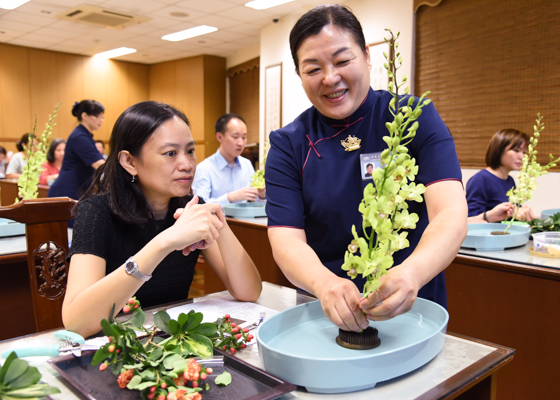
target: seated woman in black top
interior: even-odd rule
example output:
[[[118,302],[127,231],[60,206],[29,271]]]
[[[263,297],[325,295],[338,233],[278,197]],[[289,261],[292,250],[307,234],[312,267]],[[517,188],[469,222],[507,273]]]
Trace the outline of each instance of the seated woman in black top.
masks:
[[[189,194],[196,167],[195,145],[187,119],[183,113],[165,104],[149,101],[130,106],[116,121],[110,141],[111,152],[106,162],[97,171],[92,185],[78,203],[70,255],[70,266],[67,290],[63,306],[63,321],[67,329],[86,336],[100,331],[100,321],[107,316],[114,303],[119,309],[128,299],[135,294],[144,307],[187,299],[199,252],[222,280],[232,296],[243,301],[256,301],[262,291],[261,279],[252,261],[230,229],[218,204],[204,204],[203,200]]]

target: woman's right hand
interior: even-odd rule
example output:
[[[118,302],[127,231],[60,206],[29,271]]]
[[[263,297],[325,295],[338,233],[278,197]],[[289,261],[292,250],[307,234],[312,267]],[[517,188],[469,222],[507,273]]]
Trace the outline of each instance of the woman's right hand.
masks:
[[[196,249],[205,249],[214,243],[219,236],[219,231],[224,227],[225,219],[220,205],[215,203],[198,204],[198,196],[194,196],[187,204],[184,209],[177,209],[173,215],[177,220],[172,227],[168,229],[172,243],[173,250],[182,250],[184,255],[188,255],[192,251]]]

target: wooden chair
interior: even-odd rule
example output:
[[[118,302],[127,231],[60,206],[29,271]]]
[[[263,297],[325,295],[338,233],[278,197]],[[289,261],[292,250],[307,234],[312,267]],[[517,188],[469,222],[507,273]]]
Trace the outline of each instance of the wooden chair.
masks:
[[[5,218],[26,224],[26,232],[28,271],[35,321],[37,332],[53,329],[63,326],[61,311],[67,283],[68,265],[66,259],[69,249],[67,221],[72,218],[72,210],[77,201],[66,197],[46,198],[30,199],[8,206],[0,207],[0,218]]]

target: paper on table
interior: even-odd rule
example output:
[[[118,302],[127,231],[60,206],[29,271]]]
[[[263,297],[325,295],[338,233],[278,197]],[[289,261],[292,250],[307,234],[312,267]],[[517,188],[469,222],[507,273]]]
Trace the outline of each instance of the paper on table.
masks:
[[[177,319],[180,313],[187,313],[191,310],[203,313],[203,322],[214,322],[219,318],[223,318],[224,314],[229,314],[233,318],[246,321],[258,320],[262,311],[265,313],[265,319],[269,318],[279,312],[253,303],[222,299],[203,298],[194,300],[195,302],[168,309],[167,312],[172,319]]]

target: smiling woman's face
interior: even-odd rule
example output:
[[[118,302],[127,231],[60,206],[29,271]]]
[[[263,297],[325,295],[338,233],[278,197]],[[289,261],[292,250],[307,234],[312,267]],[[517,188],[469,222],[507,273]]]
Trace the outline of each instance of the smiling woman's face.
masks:
[[[318,35],[310,36],[304,40],[297,51],[299,63],[298,68],[303,87],[311,103],[324,115],[330,118],[337,119],[347,118],[357,110],[364,100],[370,87],[369,63],[369,48],[365,54],[356,42],[351,33],[337,26],[329,25],[324,27]]]
[[[186,123],[176,116],[162,124],[144,144],[139,157],[134,159],[138,183],[145,196],[150,204],[167,202],[173,197],[182,197],[189,194],[196,167],[195,144],[190,130]]]

